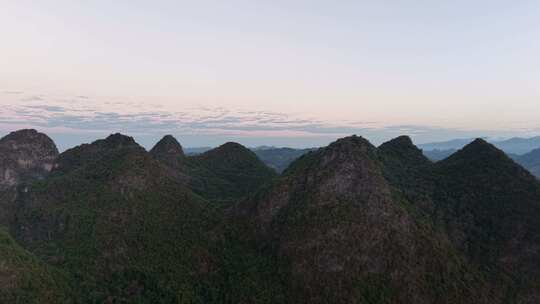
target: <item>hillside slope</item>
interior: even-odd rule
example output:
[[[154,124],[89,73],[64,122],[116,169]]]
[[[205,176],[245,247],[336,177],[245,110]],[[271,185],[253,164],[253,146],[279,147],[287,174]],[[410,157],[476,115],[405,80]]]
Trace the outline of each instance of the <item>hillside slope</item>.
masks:
[[[231,142],[194,158],[184,155],[181,145],[171,136],[165,137],[148,153],[129,136],[114,134],[105,139],[73,148],[56,157],[51,172],[0,192],[3,225],[7,225],[16,241],[0,230],[0,299],[19,299],[31,303],[41,298],[46,303],[64,302],[103,303],[396,303],[467,303],[524,304],[540,302],[540,182],[501,151],[482,140],[474,141],[444,160],[434,163],[427,159],[408,137],[402,136],[375,147],[362,137],[353,136],[341,139],[324,148],[308,152],[295,161],[279,176],[261,162],[252,151]]]
[[[59,271],[52,268],[46,265],[30,253],[19,246],[10,236],[5,229],[0,227],[0,303],[33,303],[37,304],[42,303],[46,304],[63,303],[73,303],[74,301],[66,276]]]
[[[282,266],[281,272],[287,284],[289,302],[331,303],[493,303],[494,301],[481,273],[467,263],[464,256],[454,249],[450,241],[441,233],[409,211],[409,204],[385,179],[377,149],[361,137],[349,137],[337,141],[325,148],[306,154],[291,165],[282,178],[252,199],[239,205],[237,211],[240,216],[249,219],[258,233],[258,240],[263,243],[270,241]]]
[[[19,242],[41,259],[65,271],[76,284],[76,290],[82,302],[147,303],[267,303],[280,287],[269,274],[272,268],[266,265],[271,261],[256,254],[253,248],[231,233],[236,229],[234,225],[225,225],[225,214],[195,194],[163,165],[157,161],[131,138],[120,134],[114,134],[105,139],[71,149],[60,155],[50,176],[45,180],[32,184],[17,200],[19,207],[13,228]]]
[[[82,293],[88,296],[88,301],[149,301],[157,299],[189,299],[194,301],[201,296],[200,286],[195,286],[201,278],[212,273],[211,254],[206,245],[211,234],[211,226],[215,220],[206,203],[177,182],[145,151],[130,138],[116,133],[105,139],[69,150],[60,155],[51,176],[47,180],[33,184],[19,199],[20,208],[15,227],[17,237],[25,247],[46,261],[67,271],[79,282]]]

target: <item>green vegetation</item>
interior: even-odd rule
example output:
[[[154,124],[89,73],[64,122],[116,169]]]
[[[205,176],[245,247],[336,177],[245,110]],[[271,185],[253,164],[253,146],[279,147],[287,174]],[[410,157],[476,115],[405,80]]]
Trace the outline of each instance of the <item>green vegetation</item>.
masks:
[[[45,264],[33,255],[22,248],[12,239],[5,229],[0,227],[0,303],[22,303],[26,304],[31,303],[71,303],[71,289],[66,278],[65,274]]]
[[[179,143],[171,136],[165,136],[161,141],[157,143],[151,151],[152,156],[163,164],[182,182],[188,185],[192,191],[205,198],[214,202],[230,202],[246,196],[254,192],[265,183],[276,177],[276,173],[268,167],[250,150],[236,143],[227,143],[217,148],[195,156],[185,156]]]
[[[0,229],[0,303],[340,303],[413,303],[417,304],[438,303],[533,303],[540,295],[540,183],[499,150],[479,139],[442,161],[433,164],[405,137],[399,137],[376,148],[363,138],[354,136],[338,140],[327,147],[308,152],[297,159],[279,176],[260,161],[254,153],[237,144],[229,143],[197,156],[186,156],[175,138],[166,137],[149,153],[135,143],[132,138],[117,134],[67,151],[58,156],[54,171],[46,178],[18,188],[10,188],[0,194],[1,224],[8,226],[15,240]]]
[[[210,199],[237,199],[247,195],[255,191],[265,183],[278,175],[269,168],[250,150],[236,143],[227,143],[219,147],[191,158],[190,159],[193,165],[189,173],[194,177],[192,185],[194,191]],[[219,185],[217,189],[213,185]]]
[[[113,144],[110,137],[107,142],[102,142],[68,152],[59,159],[60,169],[45,181],[35,182],[21,198],[26,207],[18,212],[16,225],[18,238],[24,245],[38,256],[70,274],[77,291],[84,302],[97,303],[112,301],[120,303],[248,303],[264,303],[280,291],[271,292],[278,284],[270,284],[271,260],[256,254],[256,248],[245,245],[238,239],[231,239],[231,229],[217,207],[208,203],[181,184],[136,144]]]
[[[434,171],[437,178],[437,183],[434,198],[437,210],[437,220],[445,225],[449,235],[457,247],[465,252],[470,260],[481,266],[487,273],[491,274],[494,281],[501,282],[500,277],[510,276],[512,288],[525,288],[521,282],[525,277],[528,282],[538,280],[540,272],[539,267],[531,267],[531,261],[540,261],[540,257],[530,251],[536,247],[540,230],[540,185],[535,178],[499,150],[482,140],[477,140],[449,158],[436,164]]]

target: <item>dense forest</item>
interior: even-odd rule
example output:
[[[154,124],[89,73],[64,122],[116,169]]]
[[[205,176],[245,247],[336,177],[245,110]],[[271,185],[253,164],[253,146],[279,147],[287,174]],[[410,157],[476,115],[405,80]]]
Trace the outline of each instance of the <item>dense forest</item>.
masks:
[[[540,303],[540,184],[535,177],[494,146],[478,138],[442,161],[432,162],[405,135],[376,147],[362,137],[352,136],[340,139],[323,148],[306,150],[294,155],[295,161],[285,168],[270,168],[252,151],[236,143],[229,143],[197,155],[186,155],[177,139],[168,134],[148,152],[128,136],[118,134],[59,153],[53,141],[46,135],[33,130],[19,130],[0,139],[0,303],[416,303]]]

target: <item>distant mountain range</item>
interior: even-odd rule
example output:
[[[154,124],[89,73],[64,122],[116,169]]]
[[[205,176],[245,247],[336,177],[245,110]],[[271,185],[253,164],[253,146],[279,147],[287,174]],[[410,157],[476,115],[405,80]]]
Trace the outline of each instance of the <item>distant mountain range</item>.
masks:
[[[519,156],[515,158],[516,162],[517,162],[530,171],[531,173],[540,178],[540,149],[536,149],[526,154]]]
[[[269,147],[264,149],[258,148],[252,149],[259,158],[268,166],[272,168],[279,173],[283,172],[292,162],[301,156],[311,151],[317,150],[314,148],[301,149],[285,148],[279,148]]]
[[[530,138],[513,138],[501,141],[494,141],[491,143],[503,151],[510,157],[527,169],[536,176],[540,178],[540,137],[534,137]],[[463,146],[474,140],[472,139],[457,139],[450,141],[424,144],[419,145],[425,155],[433,161],[439,161],[444,159],[455,153]]]
[[[539,303],[540,296],[540,182],[498,148],[482,139],[476,139],[443,160],[433,163],[404,135],[376,147],[362,137],[352,136],[340,139],[325,147],[305,151],[280,174],[265,165],[253,151],[236,143],[227,143],[198,155],[187,155],[178,141],[170,135],[165,136],[148,152],[128,136],[117,134],[58,153],[54,144],[47,135],[31,130],[19,130],[1,139],[0,198],[0,303],[327,303],[426,304],[430,303],[499,304]],[[277,149],[284,155],[296,156],[295,151]],[[526,158],[533,165],[536,151]]]
[[[493,145],[509,154],[514,154],[521,155],[529,152],[535,149],[540,148],[540,136],[535,137],[527,138],[520,138],[516,137],[505,140],[489,140]],[[448,141],[440,142],[427,143],[418,145],[422,150],[427,151],[437,150],[441,151],[450,150],[454,150],[460,149],[466,145],[474,140],[474,137],[469,139],[456,139]]]
[[[190,147],[186,148],[185,147],[184,151],[186,155],[194,155],[203,153],[212,149],[212,147],[193,147],[189,148]]]
[[[536,175],[540,177],[539,170],[533,167],[535,162],[531,160],[535,155],[529,156],[527,160],[522,160],[524,155],[536,149],[540,149],[540,136],[529,138],[513,138],[505,140],[495,141],[489,141],[494,145],[505,152],[512,158]],[[266,165],[272,168],[279,173],[283,172],[295,159],[306,153],[318,149],[316,148],[297,149],[284,147],[280,148],[271,146],[259,146],[261,147],[250,148]],[[417,145],[422,149],[424,154],[432,161],[438,161],[443,160],[474,140],[475,139],[454,139],[449,141],[428,143]],[[184,152],[188,155],[194,155],[202,153],[212,149],[211,147],[199,147],[195,148],[186,148]]]
[[[288,148],[281,148],[270,146],[259,146],[261,147],[250,148],[265,164],[279,173],[283,172],[293,161],[302,155],[308,152],[317,149],[315,148],[298,149]],[[188,155],[194,155],[201,154],[208,151],[213,148],[207,147],[199,147],[197,148],[186,148],[184,152]]]

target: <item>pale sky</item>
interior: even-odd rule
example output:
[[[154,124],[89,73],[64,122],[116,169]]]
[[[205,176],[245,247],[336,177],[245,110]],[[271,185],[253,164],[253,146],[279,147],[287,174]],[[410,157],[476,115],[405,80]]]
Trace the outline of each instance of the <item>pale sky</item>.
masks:
[[[530,136],[540,134],[540,1],[314,1],[208,1],[79,1],[0,0],[0,134],[25,125],[49,132],[66,146],[116,131],[132,134],[148,145],[160,135],[171,132],[186,146],[215,145],[227,140],[235,140],[250,145],[268,144],[298,146],[320,145],[341,136],[357,132],[377,142],[407,132],[418,142],[469,136]]]

